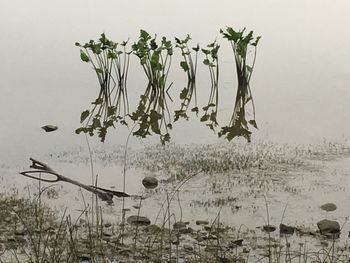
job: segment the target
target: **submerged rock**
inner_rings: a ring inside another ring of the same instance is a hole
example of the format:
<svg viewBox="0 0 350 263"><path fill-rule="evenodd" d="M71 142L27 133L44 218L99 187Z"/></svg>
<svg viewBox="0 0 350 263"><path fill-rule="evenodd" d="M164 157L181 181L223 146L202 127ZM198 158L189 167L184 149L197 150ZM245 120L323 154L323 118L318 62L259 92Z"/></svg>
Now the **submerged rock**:
<svg viewBox="0 0 350 263"><path fill-rule="evenodd" d="M280 233L283 234L290 235L294 234L295 228L295 227L284 225L286 224L280 224Z"/></svg>
<svg viewBox="0 0 350 263"><path fill-rule="evenodd" d="M40 127L47 132L51 132L56 130L59 128L57 126L51 125L47 125Z"/></svg>
<svg viewBox="0 0 350 263"><path fill-rule="evenodd" d="M340 226L338 222L336 221L325 219L318 222L317 225L319 229L321 234L336 234L340 233Z"/></svg>
<svg viewBox="0 0 350 263"><path fill-rule="evenodd" d="M245 240L241 239L236 239L238 240L231 241L229 244L229 248L234 248L238 246L242 246L243 245L243 241Z"/></svg>
<svg viewBox="0 0 350 263"><path fill-rule="evenodd" d="M327 204L322 204L324 205L320 206L321 209L328 212L334 211L338 208L337 207L334 203L325 203Z"/></svg>
<svg viewBox="0 0 350 263"><path fill-rule="evenodd" d="M177 231L182 234L189 234L193 232L193 229L186 226L190 223L189 222L185 222L179 221L180 222L175 222L173 225L173 229Z"/></svg>
<svg viewBox="0 0 350 263"><path fill-rule="evenodd" d="M156 234L161 231L161 228L159 226L152 224L150 225L149 225L143 230L147 233L152 234Z"/></svg>
<svg viewBox="0 0 350 263"><path fill-rule="evenodd" d="M264 225L263 227L263 231L270 233L270 232L274 232L276 230L276 226L270 225Z"/></svg>
<svg viewBox="0 0 350 263"><path fill-rule="evenodd" d="M196 225L208 225L209 223L209 221L205 220L196 220Z"/></svg>
<svg viewBox="0 0 350 263"><path fill-rule="evenodd" d="M150 218L149 220L147 217L143 216L132 215L127 218L127 222L131 225L136 226L147 226L151 224Z"/></svg>
<svg viewBox="0 0 350 263"><path fill-rule="evenodd" d="M143 186L147 189L153 189L157 187L158 185L158 180L154 177L145 177L142 181Z"/></svg>

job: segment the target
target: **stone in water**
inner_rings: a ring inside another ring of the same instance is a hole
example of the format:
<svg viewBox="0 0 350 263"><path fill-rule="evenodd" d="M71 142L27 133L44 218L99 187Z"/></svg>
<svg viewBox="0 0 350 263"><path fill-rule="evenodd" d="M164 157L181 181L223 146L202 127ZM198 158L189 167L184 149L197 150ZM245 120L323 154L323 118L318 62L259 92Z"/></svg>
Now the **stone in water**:
<svg viewBox="0 0 350 263"><path fill-rule="evenodd" d="M329 212L331 211L335 211L337 208L337 206L333 203L325 203L327 204L323 204L320 208L325 211Z"/></svg>
<svg viewBox="0 0 350 263"><path fill-rule="evenodd" d="M325 219L318 222L317 225L319 229L321 234L335 234L340 232L340 226L338 222L336 221Z"/></svg>
<svg viewBox="0 0 350 263"><path fill-rule="evenodd" d="M263 231L270 233L270 232L274 232L276 229L276 227L272 225L264 225L263 227Z"/></svg>
<svg viewBox="0 0 350 263"><path fill-rule="evenodd" d="M127 222L131 225L137 226L135 225L142 226L147 226L151 224L151 222L147 217L143 216L131 215L133 216L131 216L127 218Z"/></svg>
<svg viewBox="0 0 350 263"><path fill-rule="evenodd" d="M46 131L46 132L50 132L54 131L58 129L58 127L53 125L47 125L40 127Z"/></svg>
<svg viewBox="0 0 350 263"><path fill-rule="evenodd" d="M145 177L142 181L143 186L147 189L153 189L157 187L158 185L158 180L154 177Z"/></svg>

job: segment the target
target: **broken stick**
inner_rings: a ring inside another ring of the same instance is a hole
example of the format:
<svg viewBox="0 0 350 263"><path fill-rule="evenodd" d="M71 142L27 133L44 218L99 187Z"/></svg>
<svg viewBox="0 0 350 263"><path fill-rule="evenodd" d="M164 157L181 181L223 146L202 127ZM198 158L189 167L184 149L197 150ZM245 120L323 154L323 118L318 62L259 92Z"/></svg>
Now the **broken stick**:
<svg viewBox="0 0 350 263"><path fill-rule="evenodd" d="M110 204L113 203L113 196L122 197L128 197L131 196L123 192L114 191L98 187L83 184L77 181L64 176L58 173L48 166L48 165L33 158L29 159L33 162L29 167L35 170L20 172L20 174L30 178L46 182L56 182L61 181L73 184L93 193L97 195L101 200L105 201ZM37 177L30 174L44 173L56 176L56 179L48 179Z"/></svg>

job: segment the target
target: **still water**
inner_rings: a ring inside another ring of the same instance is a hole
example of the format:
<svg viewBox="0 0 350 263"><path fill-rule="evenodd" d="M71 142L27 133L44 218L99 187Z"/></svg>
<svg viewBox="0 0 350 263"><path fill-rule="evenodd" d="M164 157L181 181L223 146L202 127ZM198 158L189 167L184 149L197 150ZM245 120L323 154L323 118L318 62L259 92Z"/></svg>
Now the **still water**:
<svg viewBox="0 0 350 263"><path fill-rule="evenodd" d="M252 77L251 86L255 98L259 130L254 134L254 138L296 143L314 143L326 138L330 140L344 140L348 137L350 126L348 121L350 112L349 106L350 94L348 88L350 77L347 64L350 57L348 26L350 19L348 15L350 4L344 0L334 2L313 0L307 1L222 1L218 3L210 1L140 1L69 1L49 2L41 0L26 2L15 0L2 5L0 13L0 29L1 33L0 50L1 93L0 100L0 156L5 162L11 160L23 163L28 157L63 149L67 147L85 145L85 137L73 134L78 125L80 112L88 108L98 92L97 81L91 68L80 61L79 51L74 45L75 41L83 42L97 38L103 32L117 43L130 37L130 42L136 41L141 28L153 34L164 35L170 38L191 35L195 46L197 42L202 46L212 42L216 37L221 46L220 61L220 82L221 116L223 125L230 117L236 85L233 56L228 43L219 36L219 29L229 25L239 29L246 27L262 37L258 50L256 67ZM216 137L194 119L188 123L180 123L174 128L173 140L178 143L217 141ZM133 59L130 66L129 87L132 106L136 104L136 100L144 89L146 81L137 60ZM175 99L185 84L185 76L175 60L169 78L175 83L170 93ZM198 89L202 95L199 103L205 105L208 96L209 80L207 69L200 65L198 75ZM108 137L107 142L123 144L128 133L127 129L119 129ZM59 125L57 133L46 134L39 128L46 124ZM143 142L147 144L158 142L151 139ZM133 140L138 145L142 144L137 140Z"/></svg>

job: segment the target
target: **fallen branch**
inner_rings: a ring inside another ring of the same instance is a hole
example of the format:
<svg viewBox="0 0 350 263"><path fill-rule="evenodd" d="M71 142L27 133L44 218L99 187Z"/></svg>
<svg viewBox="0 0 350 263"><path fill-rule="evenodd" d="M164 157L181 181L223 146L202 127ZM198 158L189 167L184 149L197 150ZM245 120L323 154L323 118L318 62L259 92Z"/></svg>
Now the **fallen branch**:
<svg viewBox="0 0 350 263"><path fill-rule="evenodd" d="M46 164L42 162L36 160L32 158L29 159L32 163L29 167L35 170L20 172L20 174L30 178L46 182L58 182L60 181L70 183L80 187L84 189L97 195L101 200L105 201L109 204L113 204L113 196L122 197L129 197L131 196L123 192L114 191L102 188L96 186L86 185L81 183L77 181L64 176L58 173L51 168ZM37 174L37 173L41 174L42 173L53 175L57 178L54 179L47 179L30 175L33 174Z"/></svg>

